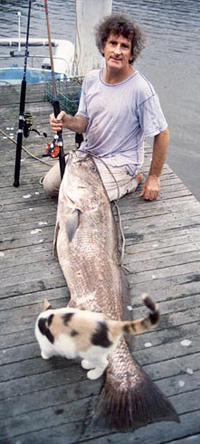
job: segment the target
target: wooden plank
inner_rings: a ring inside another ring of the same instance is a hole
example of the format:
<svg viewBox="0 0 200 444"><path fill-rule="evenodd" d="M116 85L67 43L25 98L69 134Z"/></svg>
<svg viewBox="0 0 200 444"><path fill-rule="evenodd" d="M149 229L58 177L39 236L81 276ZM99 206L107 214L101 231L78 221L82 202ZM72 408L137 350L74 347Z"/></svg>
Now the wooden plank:
<svg viewBox="0 0 200 444"><path fill-rule="evenodd" d="M89 400L84 400L70 404L70 409L66 410L66 404L61 403L57 406L46 408L41 415L40 409L30 413L27 412L23 415L17 415L15 423L9 418L2 424L5 429L2 443L6 443L7 433L9 433L9 439L13 438L21 440L24 435L28 435L30 443L34 441L30 440L31 435L37 443L40 438L42 429L43 437L52 443L60 442L60 437L65 436L65 441L61 441L66 443L85 442L90 438L90 442L101 443L110 442L121 443L124 435L120 433L108 436L108 431L103 437L104 441L102 441L102 433L87 430L89 419L87 413L85 426L80 422L84 411L91 412L94 407L94 398ZM142 436L143 442L155 444L169 442L170 437L181 437L185 433L189 434L193 432L198 433L199 427L199 420L196 415L196 406L191 407L192 411L181 415L181 425L170 423L170 430L168 422L159 424L154 432L154 425L150 425L133 433L126 433L126 442L129 443L137 442L138 438ZM184 406L184 398L180 395L177 401L182 406ZM52 418L51 427L47 429L47 423L49 423L49 418ZM76 422L72 419L76 410ZM91 435L96 435L95 440L91 440ZM109 441L104 440L106 435L109 437ZM96 440L99 434L101 436L100 440ZM194 396L190 396L190 402ZM53 431L53 430L56 430L56 436Z"/></svg>
<svg viewBox="0 0 200 444"><path fill-rule="evenodd" d="M19 104L20 100L20 97L21 85L11 85L7 87L1 86L0 85L1 107L4 106L4 108ZM41 99L45 98L45 89L44 84L28 84L26 90L26 105L31 104L34 102L41 102Z"/></svg>
<svg viewBox="0 0 200 444"><path fill-rule="evenodd" d="M184 254L184 256L180 254L175 254L169 257L167 256L165 260L162 258L158 258L156 263L153 259L145 262L141 261L134 261L133 264L129 261L127 266L129 272L130 282L132 282L136 275L144 281L146 278L153 280L166 276L166 272L169 275L179 274L184 271L186 265L188 271L190 270L198 272L200 259L200 253L197 251L191 251ZM51 273L54 274L53 268L56 269L57 274L58 262L56 258L54 260L52 251L45 255L42 255L40 263L32 260L30 255L30 262L27 260L27 267L24 267L24 264L11 267L5 268L0 272L0 276L2 276L2 287L6 286L7 278L12 278L12 283L19 283L23 274L24 278L28 273L31 278L36 273L42 274L46 269L51 268ZM32 236L28 233L23 236L23 240L15 238L15 234L10 241L12 243L12 247L20 245L22 247L26 242L26 245L39 245L48 239L48 229L46 229L41 232L37 233ZM48 261L45 268L43 264L43 260ZM53 239L53 231L50 227L52 239ZM5 246L10 244L5 240Z"/></svg>
<svg viewBox="0 0 200 444"><path fill-rule="evenodd" d="M66 289L66 283L60 272L57 277L55 274L53 276L49 275L46 276L44 272L44 275L30 277L32 278L29 281L25 282L21 282L18 284L10 284L8 281L7 286L6 286L1 289L0 287L0 297L7 298L24 294L30 293L35 294L35 292L40 291L40 290L45 292L46 290L58 287L63 287L63 285Z"/></svg>
<svg viewBox="0 0 200 444"><path fill-rule="evenodd" d="M137 340L141 341L145 341L147 337L152 338L154 345L167 341L168 335L168 329L178 326L184 326L198 321L198 309L200 305L198 294L182 299L177 299L165 302L159 302L159 308L161 312L161 320L159 325L156 329L139 336ZM36 298L40 299L38 304L35 301L35 293L32 297L32 301L28 312L25 302L28 298L22 299L21 296L22 305L16 301L16 307L7 308L6 317L5 316L5 306L8 305L7 299L3 299L4 304L0 312L0 319L2 326L5 324L3 334L2 332L2 337L9 332L9 333L18 331L25 329L25 322L31 322L31 325L34 325L34 320L33 316L35 316L35 320L38 315L43 309L43 305L42 293L37 293ZM56 290L57 296L56 300L52 290L46 293L53 305L57 307L61 306L60 304L64 302L65 306L68 298L68 292L66 287L63 287L67 290L61 289ZM137 318L145 315L146 311L143 306L136 306L138 307L133 309L134 317ZM187 316L187 312L192 305L191 313L191 317L187 317L188 321L185 325L185 317ZM174 326L174 302L177 308L175 319L176 323ZM178 337L178 330L174 336ZM54 300L50 299L53 294ZM173 335L171 329L169 334ZM7 324L9 320L11 324ZM164 333L161 332L164 328ZM64 296L66 299L62 300ZM197 335L198 328L196 332Z"/></svg>
<svg viewBox="0 0 200 444"><path fill-rule="evenodd" d="M152 280L159 279L165 279L177 276L184 275L187 267L187 273L193 275L193 278L199 280L198 275L199 277L199 264L198 262L194 263L190 263L186 264L186 263L179 265L173 265L166 268L156 269L156 267L151 270L147 271L142 271L142 270L137 272L133 271L133 274L129 274L129 281L131 286L135 284L137 282L144 283L148 281L152 282Z"/></svg>
<svg viewBox="0 0 200 444"><path fill-rule="evenodd" d="M182 438L175 441L172 441L169 443L174 444L199 444L200 440L200 434L198 434L196 435L190 436L186 438Z"/></svg>
<svg viewBox="0 0 200 444"><path fill-rule="evenodd" d="M197 418L196 413L192 412L181 416L181 423L180 425L165 423L161 423L157 425L156 430L154 425L150 425L144 428L137 430L132 433L126 433L125 435L121 433L117 433L112 435L104 434L98 438L97 437L93 439L83 438L81 442L85 444L121 444L125 438L127 444L139 444L142 436L142 444L167 444L172 442L171 439L172 436L177 439L187 436L193 433L193 430L196 430L197 436L199 431L199 418ZM55 444L53 440L51 444ZM64 444L64 441L60 443Z"/></svg>

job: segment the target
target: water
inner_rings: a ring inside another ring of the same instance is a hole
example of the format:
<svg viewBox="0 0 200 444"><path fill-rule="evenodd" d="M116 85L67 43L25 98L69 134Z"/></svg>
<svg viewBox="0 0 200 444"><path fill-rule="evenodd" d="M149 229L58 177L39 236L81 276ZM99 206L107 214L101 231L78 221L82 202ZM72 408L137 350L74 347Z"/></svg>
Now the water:
<svg viewBox="0 0 200 444"><path fill-rule="evenodd" d="M146 32L148 38L146 47L141 58L137 62L136 67L142 71L153 84L159 95L163 110L168 121L171 135L167 162L200 202L200 129L199 120L200 98L199 73L200 69L200 0L113 0L113 11L121 11L132 15L142 26ZM75 36L75 11L74 0L49 0L48 4L52 38L65 38L74 42ZM1 23L0 37L7 37L11 36L18 37L18 11L21 11L21 24L22 36L26 36L26 30L28 6L28 0L0 0L0 13ZM45 15L43 1L33 0L32 7L30 37L47 36Z"/></svg>

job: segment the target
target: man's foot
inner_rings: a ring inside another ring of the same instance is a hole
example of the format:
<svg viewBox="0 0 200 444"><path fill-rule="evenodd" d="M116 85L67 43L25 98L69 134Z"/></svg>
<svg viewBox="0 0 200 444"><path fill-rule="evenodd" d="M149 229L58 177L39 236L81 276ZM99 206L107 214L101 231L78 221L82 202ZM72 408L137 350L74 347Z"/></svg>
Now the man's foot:
<svg viewBox="0 0 200 444"><path fill-rule="evenodd" d="M135 178L136 181L138 185L142 182L142 174L138 173Z"/></svg>

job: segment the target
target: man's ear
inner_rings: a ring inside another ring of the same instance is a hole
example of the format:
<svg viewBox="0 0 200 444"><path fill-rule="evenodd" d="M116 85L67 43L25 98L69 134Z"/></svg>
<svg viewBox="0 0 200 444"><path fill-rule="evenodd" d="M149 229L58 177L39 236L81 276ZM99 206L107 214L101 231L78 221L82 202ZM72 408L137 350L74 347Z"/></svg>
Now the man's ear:
<svg viewBox="0 0 200 444"><path fill-rule="evenodd" d="M104 58L104 47L101 48L101 53Z"/></svg>

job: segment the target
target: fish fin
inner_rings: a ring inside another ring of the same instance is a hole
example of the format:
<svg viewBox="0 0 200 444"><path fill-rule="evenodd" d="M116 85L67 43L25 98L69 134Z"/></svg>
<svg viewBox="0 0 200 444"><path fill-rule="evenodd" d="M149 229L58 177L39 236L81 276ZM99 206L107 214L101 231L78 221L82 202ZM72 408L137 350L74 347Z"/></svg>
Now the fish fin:
<svg viewBox="0 0 200 444"><path fill-rule="evenodd" d="M80 210L76 209L70 209L70 210L67 214L67 219L65 223L66 232L69 240L69 242L71 242L75 234L79 224L79 216Z"/></svg>
<svg viewBox="0 0 200 444"><path fill-rule="evenodd" d="M166 421L180 422L180 419L176 411L170 402L156 385L142 369L137 365L140 376L136 386L125 389L120 387L109 373L109 369L108 367L105 385L100 395L100 398L96 410L93 423L94 427L102 427L123 432L132 431L151 423Z"/></svg>
<svg viewBox="0 0 200 444"><path fill-rule="evenodd" d="M59 227L60 229L59 223L57 220L56 223L54 232L53 247L53 256L55 256L56 252L57 239L58 235Z"/></svg>

